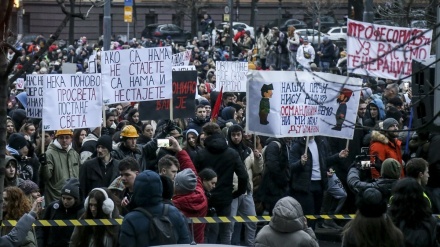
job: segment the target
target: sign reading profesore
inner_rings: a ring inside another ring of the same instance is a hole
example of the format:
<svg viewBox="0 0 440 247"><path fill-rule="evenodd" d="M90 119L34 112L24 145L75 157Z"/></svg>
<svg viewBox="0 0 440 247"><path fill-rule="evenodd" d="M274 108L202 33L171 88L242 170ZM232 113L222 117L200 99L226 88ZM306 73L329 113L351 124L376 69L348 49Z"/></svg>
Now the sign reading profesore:
<svg viewBox="0 0 440 247"><path fill-rule="evenodd" d="M249 76L249 82L247 86L247 114L246 118L248 123L247 128L250 131L260 135L280 137L295 137L320 135L337 137L352 140L361 90L361 79L345 77L327 73L316 73L312 75L308 72L274 71L250 71Z"/></svg>
<svg viewBox="0 0 440 247"><path fill-rule="evenodd" d="M188 118L194 116L195 108L195 100L197 81L197 71L173 71L173 118ZM170 115L170 100L158 100L156 101L140 102L139 107L140 120L150 120L169 119Z"/></svg>
<svg viewBox="0 0 440 247"><path fill-rule="evenodd" d="M347 70L352 73L396 80L402 79L411 80L412 68L412 60L417 59L421 60L429 58L431 49L432 39L432 30L413 28L408 28L380 25L352 20L348 20L347 39Z"/></svg>
<svg viewBox="0 0 440 247"><path fill-rule="evenodd" d="M102 95L101 74L77 74L73 75L55 74L51 74L42 76L43 90L43 126L44 130L76 129L77 128L91 128L101 126L102 118Z"/></svg>
<svg viewBox="0 0 440 247"><path fill-rule="evenodd" d="M216 73L215 71L216 79L216 91L219 91L223 86L223 92L246 92L246 87L248 68L248 62L242 62L220 61L216 61Z"/></svg>
<svg viewBox="0 0 440 247"><path fill-rule="evenodd" d="M107 104L125 102L134 102L169 99L172 97L172 54L171 47L162 47L139 49L119 50L105 51L101 53L101 69L103 85L103 102Z"/></svg>

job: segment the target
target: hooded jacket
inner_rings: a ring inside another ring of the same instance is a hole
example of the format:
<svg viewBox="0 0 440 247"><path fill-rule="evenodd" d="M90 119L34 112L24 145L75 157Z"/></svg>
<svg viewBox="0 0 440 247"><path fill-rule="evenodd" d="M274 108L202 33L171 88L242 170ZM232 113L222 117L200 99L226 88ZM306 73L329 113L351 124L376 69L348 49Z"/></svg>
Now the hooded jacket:
<svg viewBox="0 0 440 247"><path fill-rule="evenodd" d="M277 202L273 210L273 216L270 221L269 225L264 226L256 236L256 247L270 247L274 246L281 247L288 247L292 246L299 247L318 247L317 239L312 229L308 227L300 204L293 197L284 197Z"/></svg>
<svg viewBox="0 0 440 247"><path fill-rule="evenodd" d="M145 170L136 177L134 185L133 197L132 199L135 206L132 208L141 207L149 211L153 215L162 215L164 205L162 201L162 184L159 176L156 172L149 170ZM158 245L160 244L150 240L149 235L150 221L142 212L136 211L132 211L125 216L122 224L120 233L119 242L120 246L129 247L137 247ZM186 218L182 215L178 209L171 205L169 205L168 216L174 227L174 233L177 239L178 239L177 244L189 244L190 240Z"/></svg>
<svg viewBox="0 0 440 247"><path fill-rule="evenodd" d="M404 178L404 171L402 159L401 146L401 141L394 137L394 141L390 141L388 137L384 134L379 131L373 131L371 135L371 139L369 153L371 155L376 155L382 163L386 158L392 158L396 160L400 163L401 167L401 174L400 178ZM371 172L372 178L378 178L380 175L378 171L372 168Z"/></svg>
<svg viewBox="0 0 440 247"><path fill-rule="evenodd" d="M68 178L79 178L79 171L80 157L78 153L73 149L71 144L65 151L61 146L57 140L54 140L49 146L46 152L47 165L42 165L40 170L42 181L44 181L45 189L45 201L46 205L47 205L54 201L59 199L61 195L61 190L65 183Z"/></svg>
<svg viewBox="0 0 440 247"><path fill-rule="evenodd" d="M383 103L381 99L375 98L367 105L367 111L366 113L367 115L364 120L364 126L370 127L374 128L379 119L380 120L384 120L386 115L385 112L385 108ZM370 108L372 105L377 107L378 109L378 113L377 120L372 118L370 114Z"/></svg>
<svg viewBox="0 0 440 247"><path fill-rule="evenodd" d="M247 189L251 192L253 191L253 175L262 173L264 165L263 159L262 156L259 158L255 158L254 153L251 148L247 147L243 142L244 141L241 142L237 145L234 144L231 137L232 133L229 128L228 133L228 142L229 146L236 150L239 154L245 166L249 179L248 179L250 187L250 188ZM236 191L238 186L238 178L236 174L234 174L233 184L234 186L234 191Z"/></svg>
<svg viewBox="0 0 440 247"><path fill-rule="evenodd" d="M229 147L225 139L222 134L218 133L207 137L205 140L205 149L200 151L194 163L199 172L205 168L211 168L217 173L218 179L217 185L211 192L211 196L209 199L209 205L215 207L224 207L229 205L232 203L232 199L238 197L246 192L248 180L248 176L244 165L236 151ZM234 171L238 178L238 187L236 192L232 193L233 189L233 179Z"/></svg>
<svg viewBox="0 0 440 247"><path fill-rule="evenodd" d="M180 164L180 169L181 171L187 168L191 169L197 177L197 183L196 187L194 191L188 194L182 195L175 195L172 200L172 201L176 208L182 212L184 216L189 217L206 217L208 210L208 202L203 186L202 181L197 172L189 156L185 150L181 150L183 151L178 152L176 156ZM194 239L196 243L204 243L204 236L205 224L194 224Z"/></svg>

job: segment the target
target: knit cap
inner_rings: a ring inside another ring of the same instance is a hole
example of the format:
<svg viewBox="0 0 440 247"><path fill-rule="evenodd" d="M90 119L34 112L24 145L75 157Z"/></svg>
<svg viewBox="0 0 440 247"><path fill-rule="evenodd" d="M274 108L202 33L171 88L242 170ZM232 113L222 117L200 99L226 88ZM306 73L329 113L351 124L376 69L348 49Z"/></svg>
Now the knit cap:
<svg viewBox="0 0 440 247"><path fill-rule="evenodd" d="M112 140L111 136L107 135L102 135L98 140L96 146L96 147L100 145L106 148L110 153L112 150Z"/></svg>
<svg viewBox="0 0 440 247"><path fill-rule="evenodd" d="M195 174L191 169L187 168L177 173L177 174L175 178L175 190L176 194L184 195L192 192L195 190L197 182L197 178Z"/></svg>
<svg viewBox="0 0 440 247"><path fill-rule="evenodd" d="M80 197L79 184L79 180L76 178L70 178L66 180L66 184L63 187L61 191L61 195L66 195L71 196L78 200Z"/></svg>
<svg viewBox="0 0 440 247"><path fill-rule="evenodd" d="M8 144L10 148L12 148L18 151L19 150L27 145L27 142L23 134L19 133L14 133L9 137L8 142L10 144Z"/></svg>
<svg viewBox="0 0 440 247"><path fill-rule="evenodd" d="M383 128L384 130L388 130L388 128L395 124L398 124L397 120L393 118L388 118L384 120L383 123Z"/></svg>
<svg viewBox="0 0 440 247"><path fill-rule="evenodd" d="M401 174L401 169L400 165L398 161L392 158L388 158L384 160L381 167L381 176L384 178L395 179L399 179L399 178Z"/></svg>
<svg viewBox="0 0 440 247"><path fill-rule="evenodd" d="M387 204L385 199L380 191L375 188L369 188L365 190L358 193L356 200L356 205L359 211L364 217L373 218L381 217L382 215L386 213L387 208Z"/></svg>
<svg viewBox="0 0 440 247"><path fill-rule="evenodd" d="M22 180L19 184L19 186L18 186L26 195L30 195L32 192L36 192L39 191L39 188L37 184L30 180Z"/></svg>

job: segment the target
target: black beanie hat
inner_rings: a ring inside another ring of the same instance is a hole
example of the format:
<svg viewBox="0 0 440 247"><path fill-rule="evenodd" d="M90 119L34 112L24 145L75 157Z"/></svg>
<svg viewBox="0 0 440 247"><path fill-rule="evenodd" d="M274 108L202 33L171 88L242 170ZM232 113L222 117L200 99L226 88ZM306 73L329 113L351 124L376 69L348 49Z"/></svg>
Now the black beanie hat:
<svg viewBox="0 0 440 247"><path fill-rule="evenodd" d="M27 145L27 142L23 134L19 133L14 133L9 137L8 142L9 147L10 147L18 151L19 150Z"/></svg>
<svg viewBox="0 0 440 247"><path fill-rule="evenodd" d="M61 191L61 195L66 195L71 196L78 200L79 198L80 200L79 182L80 181L76 178L70 178L66 180L66 183L63 187Z"/></svg>
<svg viewBox="0 0 440 247"><path fill-rule="evenodd" d="M106 148L110 153L112 150L112 140L111 136L107 135L102 135L98 140L96 146L96 147L100 145Z"/></svg>
<svg viewBox="0 0 440 247"><path fill-rule="evenodd" d="M387 212L387 205L386 201L384 197L380 191L374 188L368 188L358 193L356 200L356 205L358 209L360 214L368 218L380 217Z"/></svg>

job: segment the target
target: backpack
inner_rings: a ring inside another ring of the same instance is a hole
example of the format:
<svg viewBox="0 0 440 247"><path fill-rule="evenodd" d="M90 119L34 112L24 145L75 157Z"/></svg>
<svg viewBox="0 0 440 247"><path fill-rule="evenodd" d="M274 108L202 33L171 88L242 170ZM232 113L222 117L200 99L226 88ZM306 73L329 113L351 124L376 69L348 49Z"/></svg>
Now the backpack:
<svg viewBox="0 0 440 247"><path fill-rule="evenodd" d="M270 143L275 142L278 145L279 149L279 154L280 156L282 152L281 148L282 146L280 142L278 141L271 141L271 142L265 146L262 150L262 155L264 162L266 159L266 155L265 155L267 147L268 147Z"/></svg>
<svg viewBox="0 0 440 247"><path fill-rule="evenodd" d="M172 223L168 216L169 204L164 204L163 212L162 215L153 215L147 210L143 208L139 207L135 208L134 211L138 211L144 214L148 218L150 223L149 232L149 238L151 242L154 242L159 245L177 244L177 239L174 233L174 228Z"/></svg>

